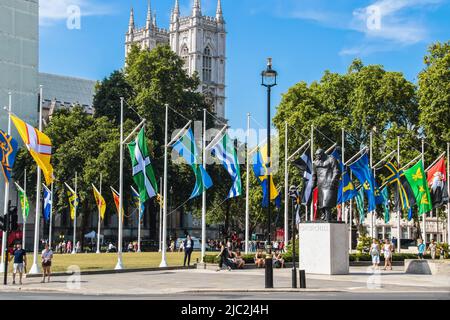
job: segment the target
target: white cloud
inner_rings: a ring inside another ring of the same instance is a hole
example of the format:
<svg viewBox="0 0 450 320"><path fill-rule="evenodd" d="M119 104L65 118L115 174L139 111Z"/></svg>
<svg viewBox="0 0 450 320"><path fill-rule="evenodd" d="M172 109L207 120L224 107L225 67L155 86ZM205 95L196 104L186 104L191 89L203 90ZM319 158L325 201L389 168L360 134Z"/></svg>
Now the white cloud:
<svg viewBox="0 0 450 320"><path fill-rule="evenodd" d="M86 16L95 16L108 15L113 13L112 7L106 4L101 4L96 1L90 0L40 0L39 17L40 25L51 25L56 22L66 20L68 17L68 10L71 6L75 6L80 8L81 17Z"/></svg>

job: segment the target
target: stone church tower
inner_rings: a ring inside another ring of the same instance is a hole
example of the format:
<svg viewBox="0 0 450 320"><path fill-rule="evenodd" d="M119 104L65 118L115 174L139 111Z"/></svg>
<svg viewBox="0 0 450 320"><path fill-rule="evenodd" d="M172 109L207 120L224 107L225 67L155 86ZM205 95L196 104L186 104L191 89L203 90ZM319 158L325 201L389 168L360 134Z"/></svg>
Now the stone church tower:
<svg viewBox="0 0 450 320"><path fill-rule="evenodd" d="M225 77L226 55L226 35L225 22L223 16L221 0L217 2L216 17L203 16L201 9L201 0L194 0L191 16L182 16L180 12L179 1L175 0L175 4L172 12L169 30L157 27L156 15L153 15L149 1L145 28L136 28L133 8L131 10L128 30L126 34L125 49L125 56L129 51L132 44L137 44L142 48L151 50L160 44L169 44L173 51L177 53L185 62L185 70L191 75L196 71L202 82L198 90L203 93L214 106L216 114L220 119L225 119Z"/></svg>

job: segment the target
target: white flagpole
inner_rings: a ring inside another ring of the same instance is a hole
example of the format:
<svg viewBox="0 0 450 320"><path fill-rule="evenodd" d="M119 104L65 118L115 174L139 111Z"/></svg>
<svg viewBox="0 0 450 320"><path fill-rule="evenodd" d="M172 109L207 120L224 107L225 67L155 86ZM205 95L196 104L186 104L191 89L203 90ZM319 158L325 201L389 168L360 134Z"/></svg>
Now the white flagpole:
<svg viewBox="0 0 450 320"><path fill-rule="evenodd" d="M422 228L423 242L426 246L426 213L423 213L422 217L422 221L423 225ZM424 154L425 150L425 143L424 138L422 138L421 145L422 146L421 149L422 153L421 155L423 167L425 168Z"/></svg>
<svg viewBox="0 0 450 320"><path fill-rule="evenodd" d="M77 218L77 208L79 203L77 192L77 172L75 172L75 190L74 211L74 215L73 234L72 253L72 254L76 254L76 236Z"/></svg>
<svg viewBox="0 0 450 320"><path fill-rule="evenodd" d="M397 211L398 217L397 221L398 235L397 252L400 253L401 253L401 246L402 230L401 223L402 213L402 209L400 206L400 204L397 204L399 208L398 213ZM398 166L400 169L400 136L398 136L397 139L397 158ZM399 195L398 195L400 199L400 190L398 190Z"/></svg>
<svg viewBox="0 0 450 320"><path fill-rule="evenodd" d="M3 273L4 270L5 252L7 245L6 232L3 232L2 241L1 252L0 273ZM9 193L9 182L6 178L5 181L5 188L4 209L4 217L5 219L8 213ZM9 101L8 108L9 112L8 117L8 134L10 137L11 133L11 119L10 115L12 106L12 93L10 92L8 93L9 97Z"/></svg>
<svg viewBox="0 0 450 320"><path fill-rule="evenodd" d="M120 160L120 170L119 174L120 178L119 193L119 199L118 222L118 260L114 270L123 270L122 251L122 231L123 199L123 141L123 131L124 109L123 111L124 105L124 99L122 96L120 99L121 108L120 113Z"/></svg>
<svg viewBox="0 0 450 320"><path fill-rule="evenodd" d="M353 199L350 200L349 209L349 217L350 223L349 221L350 227L349 243L350 253L352 250L352 244L353 238L352 234L353 228L352 230L353 218ZM352 172L350 172L350 181L352 181Z"/></svg>
<svg viewBox="0 0 450 320"><path fill-rule="evenodd" d="M40 204L41 198L40 200L41 192L41 170L38 165L37 169L37 173L36 196L36 205L35 220L34 241L33 264L28 274L40 274L40 268L38 264L39 237L40 221ZM44 86L40 85L39 118L39 131L42 131L42 119L43 97L43 87Z"/></svg>
<svg viewBox="0 0 450 320"><path fill-rule="evenodd" d="M101 253L100 248L100 242L101 224L101 210L98 205L98 203L97 202L98 216L98 223L97 240L97 248L96 253L99 254ZM102 173L100 173L100 179L99 192L101 196L102 188Z"/></svg>
<svg viewBox="0 0 450 320"><path fill-rule="evenodd" d="M373 165L373 129L371 129L370 134L370 169L372 170L372 174L374 174ZM375 225L374 221L375 215L375 211L372 211L371 214L371 236L373 240L375 237Z"/></svg>
<svg viewBox="0 0 450 320"><path fill-rule="evenodd" d="M137 252L141 252L141 222L142 224L141 217L141 213L142 215L141 208L141 201L139 201L138 216L138 248Z"/></svg>
<svg viewBox="0 0 450 320"><path fill-rule="evenodd" d="M250 168L250 154L249 150L250 130L250 113L247 114L247 119L246 150L246 199L245 220L245 253L248 254L249 252L249 186L250 178L249 180Z"/></svg>
<svg viewBox="0 0 450 320"><path fill-rule="evenodd" d="M52 220L53 212L53 183L52 181L51 188L51 204L50 209L49 226L49 243L48 243L50 248L52 248L52 230L53 218Z"/></svg>
<svg viewBox="0 0 450 320"><path fill-rule="evenodd" d="M27 218L25 212L25 205L23 205L22 210L23 225L22 236L22 246L25 251L26 249L26 228ZM24 173L24 199L26 199L26 195L27 179L27 171L25 168Z"/></svg>
<svg viewBox="0 0 450 320"><path fill-rule="evenodd" d="M344 128L342 128L341 133L341 160L342 166L344 166L345 160L345 132ZM341 221L343 220L346 224L347 222L347 218L345 202L344 201L341 205ZM342 193L342 196L343 198L343 194ZM340 173L343 174L343 173L344 172ZM344 193L343 191L341 192Z"/></svg>
<svg viewBox="0 0 450 320"><path fill-rule="evenodd" d="M201 247L201 263L203 263L206 249L206 189L204 185L203 184L202 201L202 216ZM206 115L206 109L204 109L203 130L203 147L202 145L203 153L203 167L206 171Z"/></svg>
<svg viewBox="0 0 450 320"><path fill-rule="evenodd" d="M289 203L288 199L289 188L288 184L289 184L288 160L289 155L288 154L288 124L286 120L285 125L285 194L284 223L284 242L285 246L287 246L289 238L289 227L288 222L289 208L288 210ZM294 230L293 233L294 235Z"/></svg>
<svg viewBox="0 0 450 320"><path fill-rule="evenodd" d="M447 243L449 243L450 241L450 142L447 142L447 178L446 176L447 182L447 191L449 198L448 196L447 209Z"/></svg>
<svg viewBox="0 0 450 320"><path fill-rule="evenodd" d="M162 223L163 207L160 202L159 208L160 206L159 215L159 252L163 251L162 250ZM163 192L163 180L164 179L160 178L160 189L159 187L160 192ZM161 198L160 200L162 200Z"/></svg>
<svg viewBox="0 0 450 320"><path fill-rule="evenodd" d="M311 125L311 150L310 154L311 160L311 168L312 170L311 174L313 174L314 170L314 162L313 164L314 158L314 125ZM310 215L310 221L313 221L314 219L314 190L315 189L311 190L311 196ZM308 221L308 217L306 217L306 221Z"/></svg>
<svg viewBox="0 0 450 320"><path fill-rule="evenodd" d="M166 246L167 230L167 189L168 167L168 109L169 107L167 103L165 106L166 110L165 111L165 134L164 157L164 180L163 203L163 214L162 237L162 242L161 249L162 253L161 258L160 268L167 267L166 254L167 244Z"/></svg>

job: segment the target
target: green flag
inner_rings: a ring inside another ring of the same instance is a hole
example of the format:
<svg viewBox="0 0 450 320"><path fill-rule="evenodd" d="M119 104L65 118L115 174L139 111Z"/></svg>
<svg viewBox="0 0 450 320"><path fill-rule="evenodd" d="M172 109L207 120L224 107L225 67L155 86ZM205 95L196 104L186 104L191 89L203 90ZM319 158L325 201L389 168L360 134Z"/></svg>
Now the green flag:
<svg viewBox="0 0 450 320"><path fill-rule="evenodd" d="M417 164L412 167L404 172L405 176L409 183L414 194L418 208L418 215L420 216L432 210L432 204L430 192L427 182L427 176L425 175L422 160L420 160Z"/></svg>
<svg viewBox="0 0 450 320"><path fill-rule="evenodd" d="M16 182L17 191L18 189L19 198L22 210L23 219L26 221L29 215L30 208L29 205L28 199L23 188L21 188Z"/></svg>
<svg viewBox="0 0 450 320"><path fill-rule="evenodd" d="M360 221L361 225L363 223L365 219L364 204L364 195L365 191L363 187L361 187L358 192L356 198L357 209L358 209L360 216Z"/></svg>
<svg viewBox="0 0 450 320"><path fill-rule="evenodd" d="M158 188L148 151L147 145L145 137L145 133L144 128L142 128L134 141L128 145L130 153L132 164L133 178L135 182L138 187L140 200L142 204L148 200L156 196L158 192Z"/></svg>

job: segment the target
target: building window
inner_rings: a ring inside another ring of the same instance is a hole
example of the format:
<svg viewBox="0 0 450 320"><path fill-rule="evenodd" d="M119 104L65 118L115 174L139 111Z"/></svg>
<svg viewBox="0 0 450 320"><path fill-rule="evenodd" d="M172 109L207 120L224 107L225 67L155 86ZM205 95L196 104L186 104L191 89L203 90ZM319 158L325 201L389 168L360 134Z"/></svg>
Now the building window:
<svg viewBox="0 0 450 320"><path fill-rule="evenodd" d="M211 80L212 70L212 62L211 51L209 47L206 47L204 51L203 60L203 81L208 82L212 81Z"/></svg>
<svg viewBox="0 0 450 320"><path fill-rule="evenodd" d="M187 47L188 46L184 46L181 52L181 57L184 62L184 69L187 73L189 70L189 51Z"/></svg>

